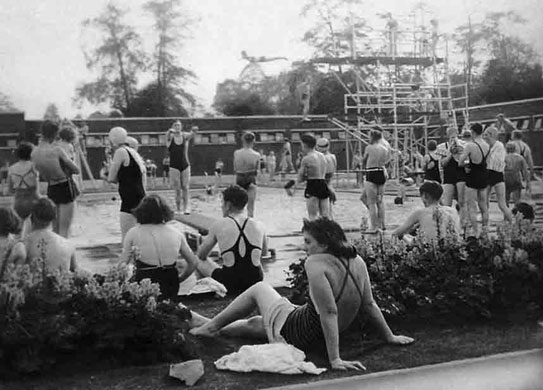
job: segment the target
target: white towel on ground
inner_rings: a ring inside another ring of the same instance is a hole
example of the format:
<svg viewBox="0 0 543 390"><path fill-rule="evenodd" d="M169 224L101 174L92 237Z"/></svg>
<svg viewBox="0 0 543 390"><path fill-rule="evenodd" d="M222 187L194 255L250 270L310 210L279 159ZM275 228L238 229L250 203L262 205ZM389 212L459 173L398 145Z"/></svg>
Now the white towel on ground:
<svg viewBox="0 0 543 390"><path fill-rule="evenodd" d="M305 362L305 353L291 345L282 343L271 343L273 344L251 345L246 345L241 347L238 352L231 353L220 358L215 362L216 368L220 370L228 370L240 372L247 372L256 371L286 374L301 374L306 373L318 375L325 371L325 368L318 368L311 362Z"/></svg>

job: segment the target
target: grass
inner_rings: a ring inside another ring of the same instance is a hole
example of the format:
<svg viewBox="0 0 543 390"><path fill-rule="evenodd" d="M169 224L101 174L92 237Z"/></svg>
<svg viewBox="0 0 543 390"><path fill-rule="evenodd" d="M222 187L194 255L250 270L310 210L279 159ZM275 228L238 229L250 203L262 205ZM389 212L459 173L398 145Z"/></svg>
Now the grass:
<svg viewBox="0 0 543 390"><path fill-rule="evenodd" d="M416 324L394 324L393 329L396 333L401 333L414 337L417 341L410 346L400 347L384 345L369 331L363 336L359 325L341 337L341 357L348 360L360 360L367 368L366 373L419 366L512 351L543 347L543 330L536 323L499 325L481 324L448 325ZM181 382L168 377L168 364L158 364L153 366L120 368L94 367L83 369L79 367L75 371L73 365L64 366L42 376L0 385L1 390L17 390L22 389L49 390L146 389L171 389L180 387ZM251 343L246 340L226 339L204 340L189 338L189 342L195 343L198 353L205 366L205 374L193 388L198 389L254 389L337 378L360 374L360 372L340 372L328 371L319 376L301 375L292 376L261 373L236 373L216 370L213 362L224 355L238 350L241 345ZM213 316L225 307L229 301L212 299L197 300L190 298L185 303L196 311L208 316ZM308 359L312 361L319 367L328 367L324 349L318 350L308 353ZM280 291L284 296L289 291L284 289Z"/></svg>

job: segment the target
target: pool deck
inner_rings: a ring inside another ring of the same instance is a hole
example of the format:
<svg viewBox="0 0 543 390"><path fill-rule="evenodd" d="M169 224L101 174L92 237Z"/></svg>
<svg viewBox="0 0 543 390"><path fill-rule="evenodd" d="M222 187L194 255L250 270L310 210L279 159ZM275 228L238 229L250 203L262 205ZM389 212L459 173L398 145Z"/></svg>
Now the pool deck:
<svg viewBox="0 0 543 390"><path fill-rule="evenodd" d="M271 390L330 390L352 390L356 389L387 390L436 390L440 389L455 390L479 390L483 389L502 390L530 390L543 389L543 349L532 350L501 354L478 358L450 362L407 369L389 371L378 373L331 380L327 380L289 386L269 388Z"/></svg>

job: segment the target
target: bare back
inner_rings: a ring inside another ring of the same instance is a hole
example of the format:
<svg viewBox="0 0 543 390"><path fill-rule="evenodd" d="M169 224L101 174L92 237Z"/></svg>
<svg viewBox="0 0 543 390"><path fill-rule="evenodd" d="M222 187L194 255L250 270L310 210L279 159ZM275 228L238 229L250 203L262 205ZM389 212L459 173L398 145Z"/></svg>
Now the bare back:
<svg viewBox="0 0 543 390"><path fill-rule="evenodd" d="M235 218L239 226L243 226L247 219L247 222L243 231L248 240L251 245L261 248L253 250L251 254L251 260L254 266L259 266L265 239L265 231L260 223L253 219L244 216ZM240 232L237 225L232 219L233 217L225 217L218 222L212 229L211 233L215 235L219 248L221 254L233 247L240 236ZM229 251L222 255L224 265L228 267L233 266L235 260L233 251ZM239 254L243 257L246 251L244 240L239 240Z"/></svg>
<svg viewBox="0 0 543 390"><path fill-rule="evenodd" d="M365 152L366 168L380 168L384 167L388 161L389 157L389 151L386 146L381 143L377 143L366 146Z"/></svg>
<svg viewBox="0 0 543 390"><path fill-rule="evenodd" d="M327 162L325 156L321 153L317 151L312 151L305 156L304 156L301 162L300 173L306 180L324 179L325 177L327 166Z"/></svg>
<svg viewBox="0 0 543 390"><path fill-rule="evenodd" d="M50 230L37 230L30 233L24 240L27 253L27 260L32 261L38 258L42 258L46 264L46 269L51 271L56 270L68 271L76 269L75 256L75 248L69 241Z"/></svg>
<svg viewBox="0 0 543 390"><path fill-rule="evenodd" d="M329 254L319 254L310 256L307 260L305 266L312 268L311 274L316 273L323 273L331 288L334 300L337 299L341 291L341 296L336 300L339 332L345 331L356 317L362 305L366 305L372 303L373 299L370 282L366 265L362 258L359 256L349 260L341 259ZM316 296L310 286L310 295L317 309ZM349 276L345 266L348 266L350 272L353 277Z"/></svg>
<svg viewBox="0 0 543 390"><path fill-rule="evenodd" d="M258 170L260 158L260 154L254 150L250 148L244 148L234 151L234 169L236 173L247 173L259 171Z"/></svg>

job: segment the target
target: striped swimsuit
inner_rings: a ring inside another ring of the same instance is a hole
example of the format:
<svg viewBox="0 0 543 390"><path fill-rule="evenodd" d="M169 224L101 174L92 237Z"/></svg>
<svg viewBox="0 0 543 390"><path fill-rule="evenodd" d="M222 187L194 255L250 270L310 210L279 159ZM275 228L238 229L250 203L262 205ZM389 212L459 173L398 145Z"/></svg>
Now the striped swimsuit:
<svg viewBox="0 0 543 390"><path fill-rule="evenodd" d="M281 335L287 343L292 345L302 350L306 350L320 340L324 340L324 336L319 315L316 310L315 306L311 298L309 302L293 310L288 316L280 332ZM339 258L340 263L344 266L346 273L339 293L335 300L336 304L341 298L347 283L347 279L351 277L355 286L359 293L362 300L362 292L349 268L349 262L346 264Z"/></svg>

